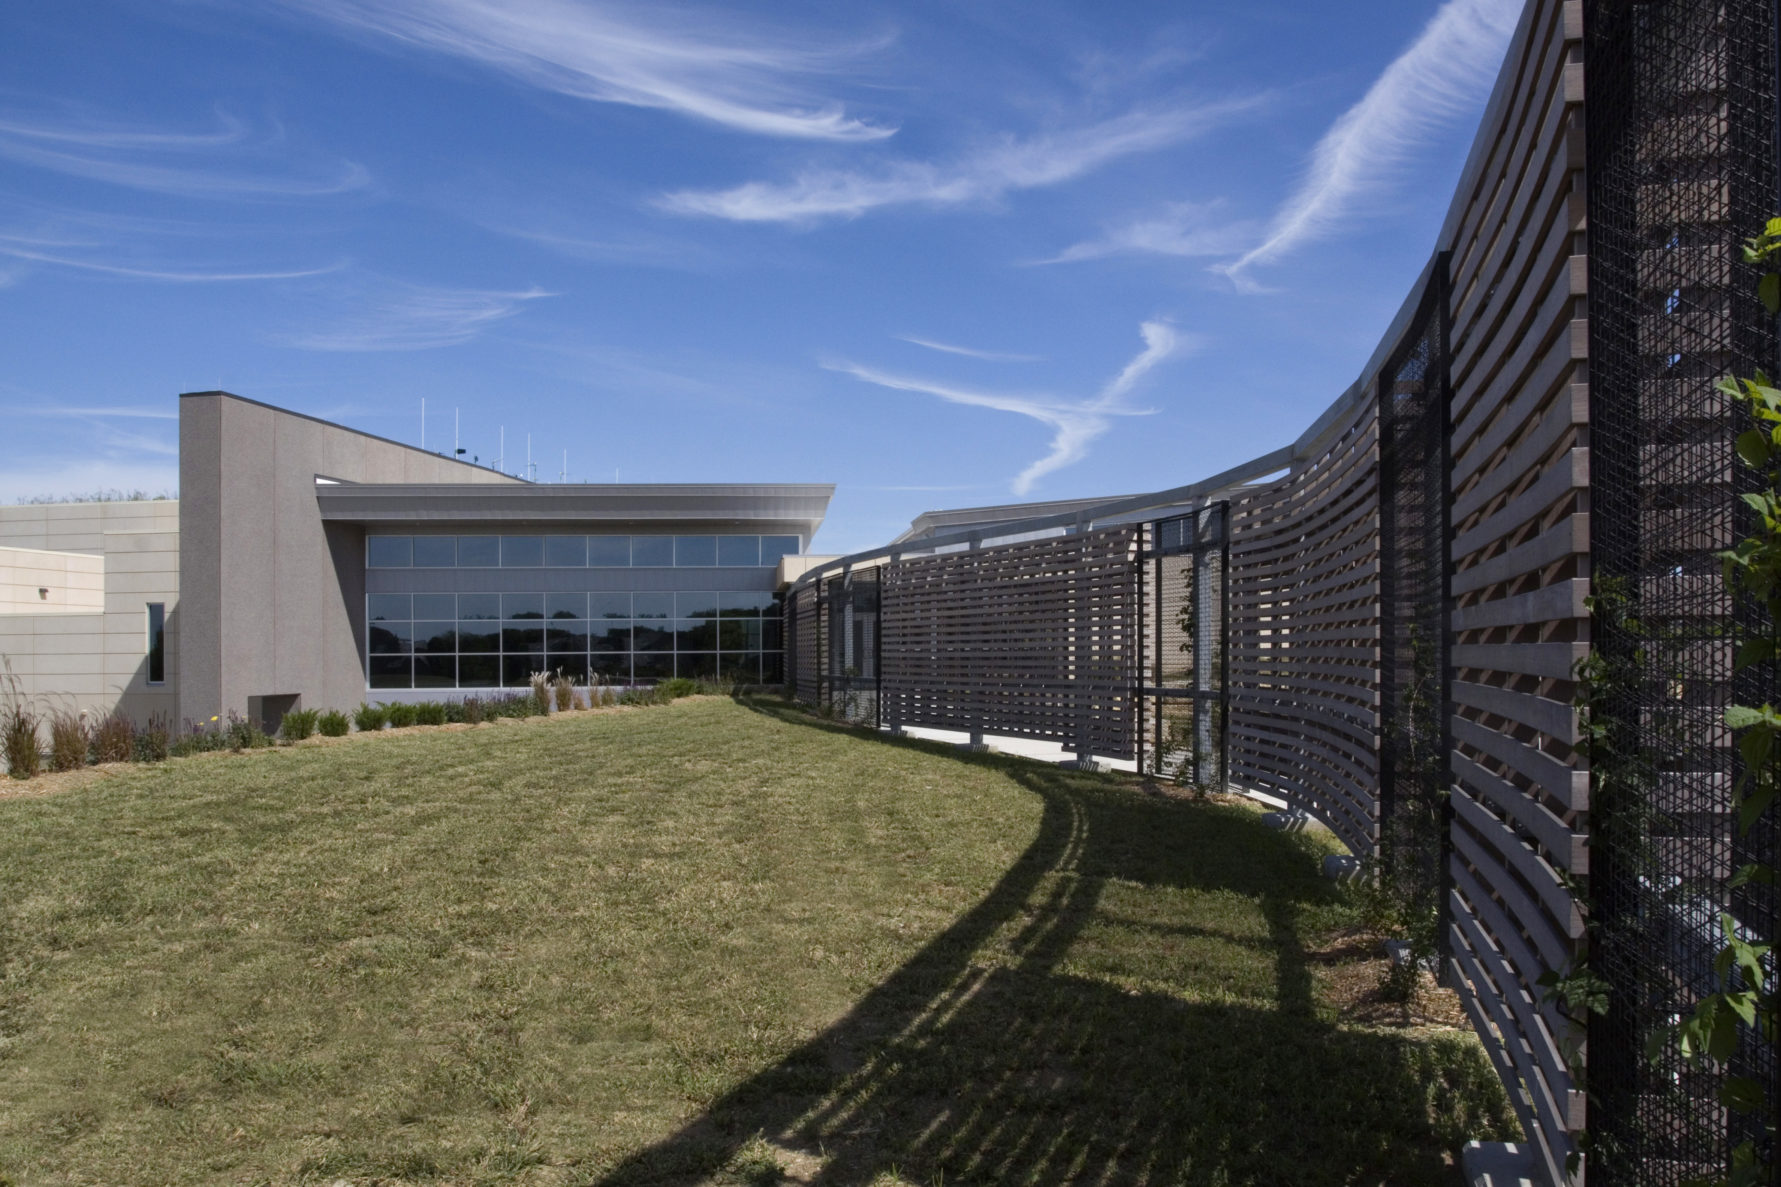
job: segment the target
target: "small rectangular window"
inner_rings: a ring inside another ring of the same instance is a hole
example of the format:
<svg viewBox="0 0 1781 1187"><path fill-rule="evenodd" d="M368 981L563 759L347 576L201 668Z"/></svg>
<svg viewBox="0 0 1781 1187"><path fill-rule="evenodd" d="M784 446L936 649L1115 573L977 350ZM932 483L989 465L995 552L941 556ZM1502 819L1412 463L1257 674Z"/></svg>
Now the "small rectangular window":
<svg viewBox="0 0 1781 1187"><path fill-rule="evenodd" d="M631 616L631 595L627 592L596 592L590 594L590 618L627 619Z"/></svg>
<svg viewBox="0 0 1781 1187"><path fill-rule="evenodd" d="M412 536L369 535L367 539L367 566L372 568L411 567L413 562Z"/></svg>
<svg viewBox="0 0 1781 1187"><path fill-rule="evenodd" d="M587 563L587 538L583 536L546 536L544 548L544 564L548 567L585 567Z"/></svg>
<svg viewBox="0 0 1781 1187"><path fill-rule="evenodd" d="M632 562L633 566L656 567L671 567L674 563L674 538L670 536L638 536L632 538Z"/></svg>
<svg viewBox="0 0 1781 1187"><path fill-rule="evenodd" d="M549 619L584 619L587 615L588 598L586 592L550 593L546 595L545 616Z"/></svg>
<svg viewBox="0 0 1781 1187"><path fill-rule="evenodd" d="M755 566L760 564L760 538L756 536L723 536L718 538L718 564L725 567L744 566Z"/></svg>
<svg viewBox="0 0 1781 1187"><path fill-rule="evenodd" d="M588 565L592 567L628 567L631 563L631 538L627 536L593 536L588 538Z"/></svg>
<svg viewBox="0 0 1781 1187"><path fill-rule="evenodd" d="M674 594L665 592L637 592L632 595L633 617L639 619L669 618L673 616L674 604Z"/></svg>
<svg viewBox="0 0 1781 1187"><path fill-rule="evenodd" d="M711 536L683 536L675 538L674 562L677 567L702 567L715 565L717 561L716 538Z"/></svg>
<svg viewBox="0 0 1781 1187"><path fill-rule="evenodd" d="M500 566L500 541L498 536L460 536L457 543L458 566L474 568L485 567L491 568Z"/></svg>
<svg viewBox="0 0 1781 1187"><path fill-rule="evenodd" d="M148 683L152 685L165 684L165 603L147 603L147 625Z"/></svg>
<svg viewBox="0 0 1781 1187"><path fill-rule="evenodd" d="M413 602L413 618L418 619L450 619L456 617L455 595L448 594L415 594Z"/></svg>
<svg viewBox="0 0 1781 1187"><path fill-rule="evenodd" d="M412 618L411 594L370 594L367 598L367 617L369 621L392 620L408 620Z"/></svg>
<svg viewBox="0 0 1781 1187"><path fill-rule="evenodd" d="M501 546L501 567L540 567L543 563L543 538L538 536L503 536Z"/></svg>
<svg viewBox="0 0 1781 1187"><path fill-rule="evenodd" d="M460 620L495 620L501 617L500 595L493 593L478 593L458 595L458 616Z"/></svg>
<svg viewBox="0 0 1781 1187"><path fill-rule="evenodd" d="M776 565L782 556L799 554L799 536L767 536L762 538L761 561L762 565Z"/></svg>
<svg viewBox="0 0 1781 1187"><path fill-rule="evenodd" d="M456 566L456 536L418 536L413 538L413 563L415 567L447 568Z"/></svg>

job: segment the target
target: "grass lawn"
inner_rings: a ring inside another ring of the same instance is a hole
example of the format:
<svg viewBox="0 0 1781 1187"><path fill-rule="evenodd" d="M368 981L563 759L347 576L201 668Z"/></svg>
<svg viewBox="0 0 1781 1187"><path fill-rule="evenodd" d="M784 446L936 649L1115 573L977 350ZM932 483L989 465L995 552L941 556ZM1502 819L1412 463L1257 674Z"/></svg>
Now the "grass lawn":
<svg viewBox="0 0 1781 1187"><path fill-rule="evenodd" d="M1458 1183L1447 1157L1467 1137L1511 1135L1503 1095L1476 1044L1460 1031L1394 1030L1345 1022L1323 998L1315 945L1352 913L1316 872L1317 839L1269 832L1250 809L1148 794L1123 779L861 735L814 721L778 702L701 698L656 708L373 737L124 769L61 795L0 800L0 1178L17 1184L376 1183L1138 1182L1212 1184Z"/></svg>

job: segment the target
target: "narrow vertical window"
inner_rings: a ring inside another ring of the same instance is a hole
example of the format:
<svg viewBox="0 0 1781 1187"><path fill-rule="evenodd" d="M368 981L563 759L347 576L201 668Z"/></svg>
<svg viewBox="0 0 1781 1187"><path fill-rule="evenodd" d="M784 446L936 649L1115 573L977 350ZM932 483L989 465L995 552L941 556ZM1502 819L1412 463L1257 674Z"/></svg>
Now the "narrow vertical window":
<svg viewBox="0 0 1781 1187"><path fill-rule="evenodd" d="M154 685L165 684L165 607L163 603L147 603L148 684Z"/></svg>

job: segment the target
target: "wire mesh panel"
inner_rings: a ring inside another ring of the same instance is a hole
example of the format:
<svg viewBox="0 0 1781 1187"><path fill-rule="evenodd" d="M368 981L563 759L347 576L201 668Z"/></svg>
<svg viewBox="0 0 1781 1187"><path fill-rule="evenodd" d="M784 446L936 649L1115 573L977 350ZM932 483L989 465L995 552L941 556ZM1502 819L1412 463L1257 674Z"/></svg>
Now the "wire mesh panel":
<svg viewBox="0 0 1781 1187"><path fill-rule="evenodd" d="M1361 400L1315 456L1298 465L1286 479L1231 500L1229 582L1230 779L1243 787L1276 795L1329 825L1355 853L1372 853L1377 841L1378 735L1378 448L1376 404Z"/></svg>
<svg viewBox="0 0 1781 1187"><path fill-rule="evenodd" d="M1732 448L1744 416L1714 389L1719 377L1774 368L1773 328L1755 296L1756 273L1739 261L1738 246L1776 212L1774 8L1769 0L1665 0L1635 5L1590 1L1587 6L1589 81L1590 344L1593 501L1591 548L1595 566L1599 663L1594 698L1608 738L1597 763L1589 886L1593 972L1609 983L1608 1010L1589 1027L1591 1170L1616 1183L1669 1184L1724 1172L1732 1144L1760 1134L1760 1119L1729 1112L1718 1102L1718 1082L1669 1053L1653 1065L1645 1057L1645 1038L1719 986L1713 967L1723 909L1759 935L1774 934L1773 890L1726 891L1726 878L1742 859L1731 810L1737 759L1723 721L1726 704L1769 701L1775 693L1731 672L1736 634L1753 626L1754 607L1731 603L1714 554L1749 532L1736 495L1752 487ZM1750 1041L1733 1061L1732 1072L1757 1078L1778 1097L1774 1048ZM1757 842L1773 852L1773 820Z"/></svg>
<svg viewBox="0 0 1781 1187"><path fill-rule="evenodd" d="M811 584L793 590L786 600L786 616L787 672L792 694L798 700L814 706L823 702L822 676L824 669L822 650L823 619L820 610L820 585Z"/></svg>
<svg viewBox="0 0 1781 1187"><path fill-rule="evenodd" d="M1090 755L1124 759L1135 758L1139 609L1137 567L1138 528L1125 526L1072 535L897 561L882 571L881 718L886 726L918 725L957 731L1047 739Z"/></svg>
<svg viewBox="0 0 1781 1187"><path fill-rule="evenodd" d="M881 585L879 566L849 571L825 582L827 606L827 671L828 705L837 716L855 724L879 724L879 620Z"/></svg>
<svg viewBox="0 0 1781 1187"><path fill-rule="evenodd" d="M1420 310L1379 379L1381 643L1380 878L1408 910L1413 950L1433 955L1443 941L1447 890L1449 749L1447 726L1448 647L1447 606L1449 449L1447 440L1448 384L1447 300L1444 257L1437 265Z"/></svg>
<svg viewBox="0 0 1781 1187"><path fill-rule="evenodd" d="M1226 574L1229 552L1229 504L1218 503L1189 514L1156 522L1146 531L1144 610L1144 698L1139 725L1143 735L1143 764L1146 770L1185 785L1222 790L1228 781L1228 702L1225 667L1228 622Z"/></svg>

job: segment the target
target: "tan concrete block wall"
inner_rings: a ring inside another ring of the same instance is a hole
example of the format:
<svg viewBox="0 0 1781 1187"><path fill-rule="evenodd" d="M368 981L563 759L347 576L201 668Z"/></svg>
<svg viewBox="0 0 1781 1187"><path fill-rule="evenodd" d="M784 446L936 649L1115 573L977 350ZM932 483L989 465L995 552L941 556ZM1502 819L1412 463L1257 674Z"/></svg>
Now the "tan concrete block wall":
<svg viewBox="0 0 1781 1187"><path fill-rule="evenodd" d="M0 506L0 546L104 554L104 534L113 531L177 531L178 519L178 500L164 500Z"/></svg>
<svg viewBox="0 0 1781 1187"><path fill-rule="evenodd" d="M21 614L43 615L91 613L102 609L104 593L104 557L89 554L0 546L0 615Z"/></svg>
<svg viewBox="0 0 1781 1187"><path fill-rule="evenodd" d="M0 654L9 661L21 693L43 713L63 707L103 715L118 707L141 723L157 713L173 720L177 707L179 560L176 502L77 504L0 508L0 535L13 540L30 537L59 549L24 553L18 546L0 548L0 566L23 556L57 560L65 572L77 575L84 604L10 613L0 612ZM148 603L165 605L166 681L148 684ZM23 585L35 599L37 586Z"/></svg>

